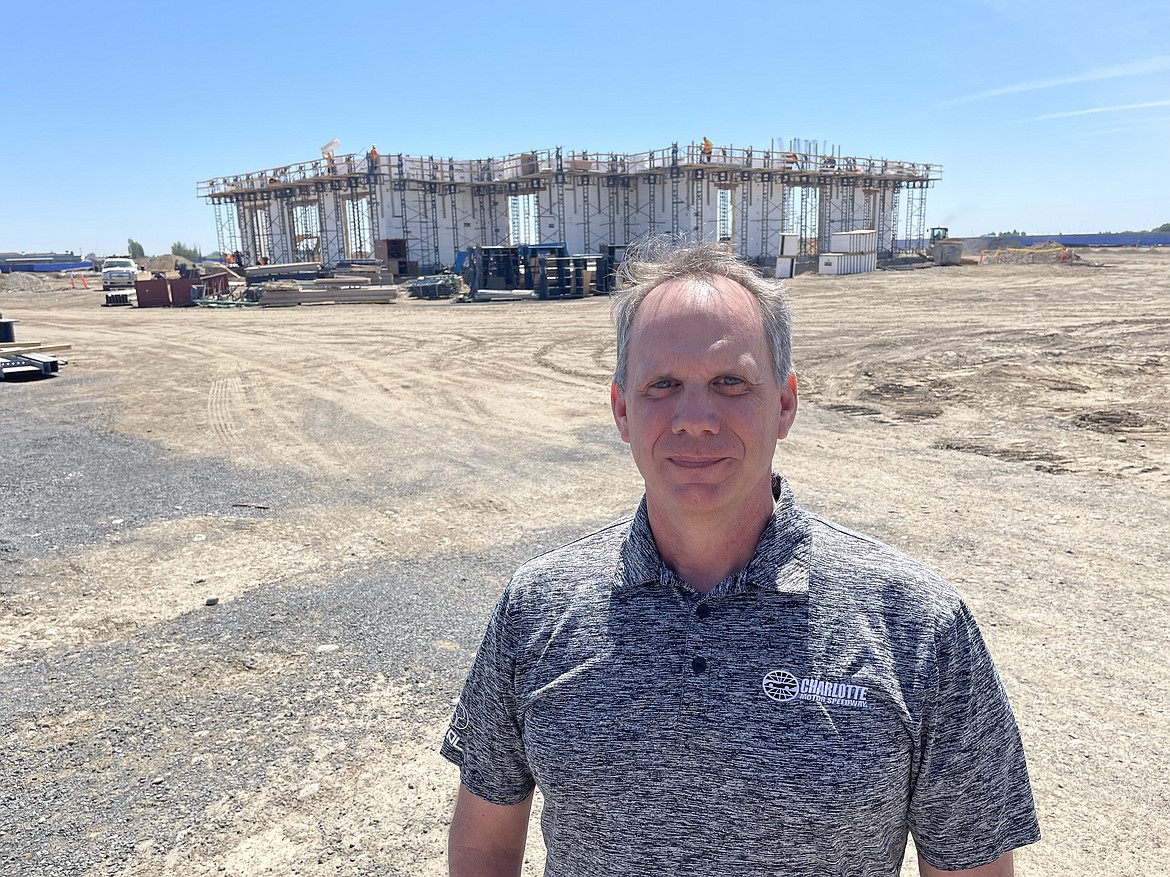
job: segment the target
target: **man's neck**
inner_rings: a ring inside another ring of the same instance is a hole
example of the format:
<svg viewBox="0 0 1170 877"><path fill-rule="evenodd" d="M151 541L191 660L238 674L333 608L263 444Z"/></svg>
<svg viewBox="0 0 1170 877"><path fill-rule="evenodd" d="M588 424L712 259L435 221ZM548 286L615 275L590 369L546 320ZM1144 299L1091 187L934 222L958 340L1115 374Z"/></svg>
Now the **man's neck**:
<svg viewBox="0 0 1170 877"><path fill-rule="evenodd" d="M763 497L749 509L740 509L729 515L723 510L703 515L667 513L648 496L647 511L652 533L660 555L667 566L701 593L706 593L722 580L744 568L750 562L762 533L773 514L775 503L769 490L767 497Z"/></svg>

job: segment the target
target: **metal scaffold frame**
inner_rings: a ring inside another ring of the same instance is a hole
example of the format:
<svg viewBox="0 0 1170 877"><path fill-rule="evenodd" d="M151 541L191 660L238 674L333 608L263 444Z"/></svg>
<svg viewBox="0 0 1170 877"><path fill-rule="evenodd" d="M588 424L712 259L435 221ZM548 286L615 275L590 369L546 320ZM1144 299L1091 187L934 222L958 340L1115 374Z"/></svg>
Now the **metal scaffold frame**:
<svg viewBox="0 0 1170 877"><path fill-rule="evenodd" d="M373 256L376 250L375 243L381 236L381 209L379 196L381 177L381 158L375 151L371 150L366 159L367 204L369 225L369 256Z"/></svg>
<svg viewBox="0 0 1170 877"><path fill-rule="evenodd" d="M740 172L741 178L738 189L740 197L738 212L735 217L734 230L737 240L737 253L744 254L748 252L748 219L751 206L751 198L752 190L750 172ZM767 255L766 249L761 250L761 255Z"/></svg>
<svg viewBox="0 0 1170 877"><path fill-rule="evenodd" d="M781 182L782 192L780 201L781 207L781 229L783 233L796 233L798 217L794 209L795 187Z"/></svg>
<svg viewBox="0 0 1170 877"><path fill-rule="evenodd" d="M770 173L762 176L761 181L762 190L761 195L760 245L759 249L762 257L773 257L777 255L777 234L789 231L787 226L791 212L791 188L783 185ZM775 189L778 185L784 190L780 198L775 198Z"/></svg>
<svg viewBox="0 0 1170 877"><path fill-rule="evenodd" d="M565 171L562 151L558 146L553 155L553 173L548 185L543 185L534 194L536 206L535 219L537 226L537 240L533 243L560 243L566 240L565 225L566 219L565 204L567 176Z"/></svg>
<svg viewBox="0 0 1170 877"><path fill-rule="evenodd" d="M905 241L905 248L908 253L924 253L927 247L926 230L926 186L910 183L907 187L905 199L906 208Z"/></svg>
<svg viewBox="0 0 1170 877"><path fill-rule="evenodd" d="M290 211L293 233L293 261L319 261L322 243L322 237L320 224L319 201L297 201L290 203Z"/></svg>
<svg viewBox="0 0 1170 877"><path fill-rule="evenodd" d="M799 250L800 256L816 256L819 251L819 201L820 189L810 185L803 185L798 187L799 197L799 221L798 230L800 246Z"/></svg>
<svg viewBox="0 0 1170 877"><path fill-rule="evenodd" d="M240 247L240 225L235 203L218 198L213 198L212 203L214 208L216 228L216 238L218 251L224 254L238 252Z"/></svg>

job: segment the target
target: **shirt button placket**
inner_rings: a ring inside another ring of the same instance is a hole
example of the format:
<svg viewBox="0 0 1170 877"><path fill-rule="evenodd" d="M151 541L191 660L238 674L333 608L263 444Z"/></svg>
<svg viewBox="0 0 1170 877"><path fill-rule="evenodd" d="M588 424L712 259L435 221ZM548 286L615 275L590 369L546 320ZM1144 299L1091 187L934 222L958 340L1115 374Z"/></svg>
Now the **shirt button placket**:
<svg viewBox="0 0 1170 877"><path fill-rule="evenodd" d="M695 647L691 662L692 678L695 701L700 715L706 715L710 698L710 664L706 640L708 621L712 614L712 607L704 600L698 603L693 610L696 621L692 641Z"/></svg>
<svg viewBox="0 0 1170 877"><path fill-rule="evenodd" d="M700 654L695 656L692 660L692 669L695 674L698 675L706 672L708 664L707 658ZM694 611L695 617L701 621L704 621L710 617L712 613L710 605L704 601L696 605ZM700 642L702 642L703 636L703 626L700 625L696 638Z"/></svg>

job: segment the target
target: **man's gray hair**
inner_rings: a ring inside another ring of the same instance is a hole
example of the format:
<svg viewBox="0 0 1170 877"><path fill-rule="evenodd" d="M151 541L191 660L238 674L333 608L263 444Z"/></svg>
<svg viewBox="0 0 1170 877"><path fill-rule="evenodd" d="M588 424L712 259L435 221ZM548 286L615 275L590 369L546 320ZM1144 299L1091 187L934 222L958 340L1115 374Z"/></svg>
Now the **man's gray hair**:
<svg viewBox="0 0 1170 877"><path fill-rule="evenodd" d="M631 248L620 266L618 288L611 296L611 310L616 332L616 365L613 379L619 390L625 391L632 327L638 311L649 293L664 283L683 278L709 282L716 278L725 278L739 284L751 294L758 305L778 384L785 385L792 370L791 314L786 288L780 281L766 278L754 267L744 262L722 244L711 242L680 242L667 237L654 237Z"/></svg>

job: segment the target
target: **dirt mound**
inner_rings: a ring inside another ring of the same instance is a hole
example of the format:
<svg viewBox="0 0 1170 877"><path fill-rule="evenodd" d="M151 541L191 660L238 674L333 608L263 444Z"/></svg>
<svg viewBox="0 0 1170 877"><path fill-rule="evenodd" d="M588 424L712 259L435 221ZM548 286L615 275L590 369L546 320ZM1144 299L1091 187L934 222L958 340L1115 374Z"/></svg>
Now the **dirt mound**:
<svg viewBox="0 0 1170 877"><path fill-rule="evenodd" d="M14 272L10 273L0 274L0 291L16 291L37 292L46 291L53 288L53 284L33 273L25 272Z"/></svg>
<svg viewBox="0 0 1170 877"><path fill-rule="evenodd" d="M180 264L190 269L194 264L184 257L172 254L165 254L149 258L138 261L140 265L145 270L153 272L156 271L177 271Z"/></svg>
<svg viewBox="0 0 1170 877"><path fill-rule="evenodd" d="M1026 247L1003 247L981 250L979 264L999 263L1016 264L1044 264L1048 263L1073 264L1081 261L1080 256L1066 246L1054 241L1049 241Z"/></svg>

